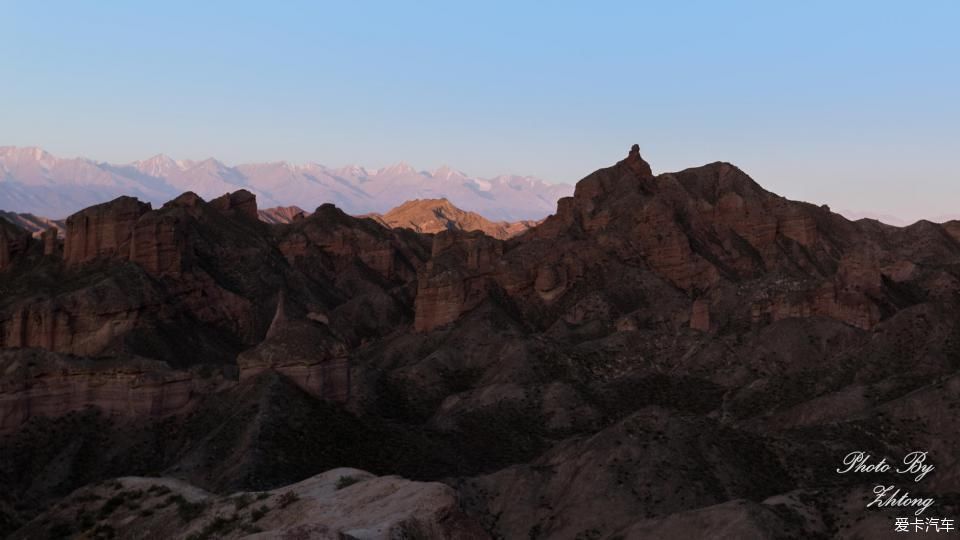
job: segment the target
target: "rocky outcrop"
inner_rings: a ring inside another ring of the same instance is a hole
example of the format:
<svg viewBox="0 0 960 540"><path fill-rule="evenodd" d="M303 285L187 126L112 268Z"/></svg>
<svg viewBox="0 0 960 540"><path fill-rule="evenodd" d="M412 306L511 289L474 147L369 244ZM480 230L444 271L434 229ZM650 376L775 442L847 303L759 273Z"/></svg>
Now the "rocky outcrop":
<svg viewBox="0 0 960 540"><path fill-rule="evenodd" d="M848 530L869 538L888 529L861 502L878 478L820 474L837 468L837 449L864 448L895 461L908 449L930 449L937 478L916 488L937 496L937 515L956 514L950 495L959 480L950 461L960 441L950 426L956 408L960 278L959 228L924 222L900 229L869 221L850 222L822 207L784 199L766 191L731 164L719 163L655 176L636 148L624 160L587 176L546 222L506 241L459 230L427 235L347 215L329 204L302 220L275 227L253 220L228 198L212 206L191 193L136 218L127 240L89 261L66 265L30 244L0 279L0 338L4 347L41 347L99 358L63 358L52 370L32 361L8 369L4 418L13 428L0 443L0 536L12 532L8 509L24 524L74 488L106 478L165 470L213 492L266 491L339 466L448 482L462 494L462 505L492 536L510 538L694 537L708 529L761 537L835 537ZM295 537L323 527L362 537L353 518L370 510L349 504L331 521L304 521L299 514L254 520L243 499L220 506L221 497L182 491L184 502L205 499L216 513L184 521L152 498L134 514L130 504L116 505L100 524L134 537L153 527L162 536L232 534L246 526ZM219 370L237 377L219 386L179 380L180 374ZM47 538L62 515L46 514L23 531ZM178 368L155 374L132 357L148 357ZM396 506L378 493L364 493L376 508ZM70 523L84 522L82 509L69 508ZM328 515L322 506L307 506L312 515ZM185 387L199 397L184 403ZM417 495L390 484L411 500ZM100 502L86 513L99 517Z"/></svg>
<svg viewBox="0 0 960 540"><path fill-rule="evenodd" d="M51 228L43 231L41 234L41 241L43 245L43 252L45 256L59 255L61 250L61 245L58 236L58 230Z"/></svg>
<svg viewBox="0 0 960 540"><path fill-rule="evenodd" d="M44 232L50 229L58 231L61 235L65 225L65 220L61 219L52 219L28 213L17 213L4 211L0 210L0 221L4 220L30 233L35 237L39 237Z"/></svg>
<svg viewBox="0 0 960 540"><path fill-rule="evenodd" d="M310 213L297 206L288 206L284 207L277 207L258 210L258 218L265 223L274 224L287 224L307 218Z"/></svg>
<svg viewBox="0 0 960 540"><path fill-rule="evenodd" d="M26 252L30 242L30 234L26 231L0 218L0 271L7 269L17 257Z"/></svg>
<svg viewBox="0 0 960 540"><path fill-rule="evenodd" d="M152 275L177 277L190 266L192 261L187 246L187 236L180 217L159 212L151 212L138 219L133 232L129 260L139 265Z"/></svg>
<svg viewBox="0 0 960 540"><path fill-rule="evenodd" d="M393 476L379 477L359 469L339 468L316 475L294 484L267 491L233 493L229 496L219 496L172 478L122 477L78 490L64 500L64 504L51 509L15 533L11 538L32 538L56 536L58 524L69 523L68 528L78 533L110 531L118 537L127 538L147 536L180 539L211 536L215 531L217 538L361 538L369 540L392 540L398 538L415 538L427 540L482 540L490 538L477 523L462 513L456 492L448 486L433 482L416 482ZM126 501L126 505L109 503L112 499Z"/></svg>
<svg viewBox="0 0 960 540"><path fill-rule="evenodd" d="M704 331L705 332L710 330L710 305L708 299L698 299L693 302L690 318L690 327L696 330Z"/></svg>
<svg viewBox="0 0 960 540"><path fill-rule="evenodd" d="M4 374L0 382L0 432L9 432L18 428L32 417L43 416L55 418L94 406L107 415L130 419L157 418L171 414L188 412L197 403L199 397L222 385L221 379L202 379L191 372L171 370L165 363L139 358L116 360L89 360L61 355L41 350L20 349L0 351L0 373Z"/></svg>
<svg viewBox="0 0 960 540"><path fill-rule="evenodd" d="M406 202L382 215L371 215L379 221L390 228L402 227L422 233L437 233L448 230L481 231L495 238L504 240L522 233L537 224L533 221L501 222L493 222L476 213L462 210L446 199L418 199Z"/></svg>
<svg viewBox="0 0 960 540"><path fill-rule="evenodd" d="M431 257L421 273L418 286L415 308L416 316L414 326L417 331L424 331L439 327L456 320L465 312L475 307L486 297L493 280L493 274L503 253L503 243L480 232L443 231L434 238Z"/></svg>
<svg viewBox="0 0 960 540"><path fill-rule="evenodd" d="M387 229L371 220L351 217L331 204L323 204L309 217L294 223L292 227L284 231L279 240L278 248L288 261L298 267L313 262L334 272L340 271L359 262L373 271L383 279L395 283L403 283L411 281L427 255L423 251L423 239L405 236Z"/></svg>
<svg viewBox="0 0 960 540"><path fill-rule="evenodd" d="M591 279L585 269L603 260L607 269L619 263L652 273L698 300L685 317L696 330L718 328L731 318L757 325L793 317L829 316L861 328L872 328L895 303L904 301L902 295L891 296L880 275L883 265L902 264L910 256L890 250L884 237L851 222L823 207L788 200L766 191L736 167L724 162L655 176L635 145L624 160L609 168L599 170L578 182L574 196L559 201L557 213L527 234L506 245L484 269L471 268L463 259L433 257L419 277L416 329L425 331L448 323L479 304L490 290L501 289L523 311L546 314L576 300L569 296L579 282ZM651 286L633 281L634 291L618 289L610 282L609 297L651 295ZM753 297L748 303L727 301L737 290L749 281ZM947 237L941 232L922 233L945 243ZM717 307L721 319L710 316ZM560 262L558 253L568 254Z"/></svg>
<svg viewBox="0 0 960 540"><path fill-rule="evenodd" d="M68 265L78 265L102 257L112 257L129 260L134 230L138 219L152 209L150 203L143 203L132 197L121 197L109 202L88 208L67 218L65 235L64 258Z"/></svg>
<svg viewBox="0 0 960 540"><path fill-rule="evenodd" d="M255 347L240 354L237 359L241 381L251 379L268 370L285 375L298 386L315 397L343 402L349 399L351 379L350 368L346 343L334 336L327 324L311 319L290 319L286 312L284 295L280 294L275 315L264 341Z"/></svg>
<svg viewBox="0 0 960 540"><path fill-rule="evenodd" d="M254 220L258 219L258 213L256 199L255 195L248 191L242 189L214 199L209 202L210 206L222 212L234 213Z"/></svg>
<svg viewBox="0 0 960 540"><path fill-rule="evenodd" d="M187 234L185 224L190 215L171 211L176 208L195 209L207 203L193 193L187 193L165 205L164 209L153 211L149 203L142 203L133 198L125 197L87 209L67 218L64 258L68 265L76 265L100 258L113 258L131 261L138 264L154 276L178 276L190 266L190 254L187 249ZM243 189L211 201L209 206L223 213L256 218L256 201L252 194Z"/></svg>

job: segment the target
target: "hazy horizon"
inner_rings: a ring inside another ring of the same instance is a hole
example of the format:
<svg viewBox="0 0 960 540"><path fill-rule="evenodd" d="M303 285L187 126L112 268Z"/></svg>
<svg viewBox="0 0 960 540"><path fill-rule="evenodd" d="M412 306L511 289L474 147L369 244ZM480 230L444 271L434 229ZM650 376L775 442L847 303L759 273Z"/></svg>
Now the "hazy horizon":
<svg viewBox="0 0 960 540"><path fill-rule="evenodd" d="M514 173L567 184L622 158L630 144L637 143L656 173L672 171L716 161L733 162L766 188L787 197L911 221L955 214L960 180L951 158L960 152L960 108L954 96L960 95L960 41L952 27L960 6L945 1L913 5L858 3L781 6L753 3L657 8L635 4L524 6L496 3L465 7L442 4L283 5L163 3L152 6L55 3L6 5L7 30L0 38L6 54L0 63L10 82L0 87L0 145L41 147L60 157L87 157L112 163L127 163L161 153L181 159L215 158L229 164L280 161L380 167L403 161L429 171L445 164L481 178Z"/></svg>

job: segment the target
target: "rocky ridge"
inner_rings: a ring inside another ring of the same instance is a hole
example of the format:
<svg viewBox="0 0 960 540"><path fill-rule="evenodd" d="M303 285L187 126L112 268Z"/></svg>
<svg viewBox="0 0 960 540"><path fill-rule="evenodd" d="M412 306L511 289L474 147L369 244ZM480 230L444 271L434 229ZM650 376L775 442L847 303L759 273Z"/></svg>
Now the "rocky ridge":
<svg viewBox="0 0 960 540"><path fill-rule="evenodd" d="M330 468L347 466L424 481L441 481L457 491L461 508L491 536L514 538L676 537L726 527L733 536L835 538L875 537L890 529L895 512L864 509L863 498L880 478L835 475L838 457L857 448L894 459L911 449L926 448L939 469L915 489L937 496L937 514L953 515L960 481L952 460L957 436L934 426L955 424L960 404L956 357L960 357L960 234L955 222L894 228L871 220L850 221L821 206L788 200L767 191L730 163L718 163L655 176L635 146L622 161L585 177L551 217L523 234L503 241L478 231L445 230L430 236L350 216L331 204L288 224L262 224L252 193L237 192L209 202L187 193L157 209L129 198L71 215L62 248L54 236L52 250L18 229L8 229L7 256L0 288L0 344L4 346L0 483L11 487L0 516L5 532L32 523L39 509L81 487L115 475L172 476L217 493L277 488Z"/></svg>

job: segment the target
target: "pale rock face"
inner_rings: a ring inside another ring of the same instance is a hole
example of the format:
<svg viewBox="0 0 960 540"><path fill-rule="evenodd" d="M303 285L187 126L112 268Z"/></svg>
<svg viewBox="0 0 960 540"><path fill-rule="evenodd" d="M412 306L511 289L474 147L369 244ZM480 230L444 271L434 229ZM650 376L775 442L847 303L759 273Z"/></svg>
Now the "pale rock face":
<svg viewBox="0 0 960 540"><path fill-rule="evenodd" d="M263 209L258 211L258 216L260 220L270 224L286 224L304 219L309 216L309 212L306 211L297 206L288 206L286 207L279 207Z"/></svg>
<svg viewBox="0 0 960 540"><path fill-rule="evenodd" d="M489 537L478 524L460 511L458 496L451 487L435 482L415 482L395 476L379 477L358 469L338 468L311 477L298 483L271 490L218 496L173 478L123 477L76 491L59 506L50 510L17 533L29 537L43 537L46 526L67 516L73 516L91 500L106 500L117 495L132 494L154 510L146 517L137 510L121 507L99 518L102 528L108 527L120 537L158 537L183 539L201 534L216 519L246 523L253 531L245 531L239 526L224 528L222 538L270 539L281 538L392 540L398 538L421 538L425 540L485 540ZM199 516L187 521L178 516L178 504L163 504L166 499L178 496L199 508ZM240 500L248 501L243 508L236 503Z"/></svg>

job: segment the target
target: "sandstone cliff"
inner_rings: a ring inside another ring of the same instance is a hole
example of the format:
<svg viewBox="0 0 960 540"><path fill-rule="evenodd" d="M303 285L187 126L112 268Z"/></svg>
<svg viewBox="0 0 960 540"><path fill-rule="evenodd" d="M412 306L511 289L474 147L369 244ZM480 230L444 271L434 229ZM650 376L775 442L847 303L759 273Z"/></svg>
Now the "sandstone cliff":
<svg viewBox="0 0 960 540"><path fill-rule="evenodd" d="M828 316L862 328L871 328L903 300L884 278L880 268L902 268L931 251L957 256L959 246L946 234L933 231L924 239L925 251L918 253L864 224L849 221L823 207L788 200L767 192L736 167L723 162L654 177L635 146L626 159L612 167L599 170L578 183L573 197L559 200L557 213L529 233L505 245L503 255L482 269L473 269L462 260L432 260L420 277L417 328L425 331L450 322L452 315L434 316L438 305L461 306L464 289L474 287L474 306L482 295L472 284L479 280L497 284L521 310L546 313L574 299L564 293L591 279L586 269L601 259L613 259L609 264L625 264L644 276L641 281L664 281L687 295L691 304L686 310L693 326L702 330L730 322L763 324L789 317ZM650 285L634 281L629 290L607 289L607 295L651 296ZM711 312L723 312L724 318L710 318ZM450 240L437 238L438 245ZM463 311L451 306L450 313ZM748 283L749 295L742 297Z"/></svg>
<svg viewBox="0 0 960 540"><path fill-rule="evenodd" d="M28 232L12 224L5 220L0 219L0 271L7 269L13 262L16 258L26 252L30 242L30 236Z"/></svg>
<svg viewBox="0 0 960 540"><path fill-rule="evenodd" d="M155 209L124 199L77 214L70 244L61 257L58 242L6 243L9 263L0 281L0 343L4 348L0 411L6 431L0 446L0 535L22 530L46 535L55 523L27 522L75 488L120 475L174 475L213 493L274 489L342 465L425 481L441 480L458 491L462 506L490 535L506 538L688 536L709 527L760 537L878 536L890 516L865 512L861 501L877 479L833 476L829 486L818 471L835 470L838 448L863 448L894 459L912 448L929 448L938 473L919 488L936 495L942 516L960 511L949 495L960 480L949 461L960 440L954 431L934 428L956 422L960 338L960 233L956 223L920 222L902 229L867 220L851 222L823 207L785 199L765 190L737 168L723 162L656 176L634 147L623 161L589 175L544 223L505 241L477 231L447 230L429 235L349 216L330 204L290 223L269 225L254 219L255 200L243 193L207 203L191 192ZM111 526L132 533L157 523L125 506ZM233 518L220 514L175 532L200 531ZM236 524L254 524L241 512Z"/></svg>
<svg viewBox="0 0 960 540"><path fill-rule="evenodd" d="M4 373L0 385L0 432L11 432L35 416L59 417L94 406L108 415L129 419L155 418L188 412L197 404L199 397L222 386L225 381L215 378L203 379L194 373L172 370L164 363L140 358L101 360L91 360L65 356L41 350L0 350L0 373Z"/></svg>

